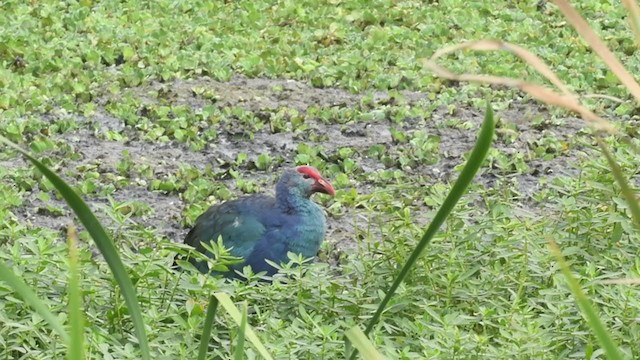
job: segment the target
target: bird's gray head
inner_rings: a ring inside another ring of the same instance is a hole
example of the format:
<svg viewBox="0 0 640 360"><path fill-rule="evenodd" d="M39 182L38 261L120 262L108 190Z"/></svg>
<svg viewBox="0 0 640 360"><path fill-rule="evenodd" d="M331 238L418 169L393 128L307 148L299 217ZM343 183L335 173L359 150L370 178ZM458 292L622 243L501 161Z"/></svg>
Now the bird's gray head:
<svg viewBox="0 0 640 360"><path fill-rule="evenodd" d="M322 177L316 169L310 166L300 166L295 169L285 171L282 176L276 187L276 193L288 193L297 195L297 196L309 198L314 193L318 192L327 194L332 196L335 195L335 190L329 181Z"/></svg>

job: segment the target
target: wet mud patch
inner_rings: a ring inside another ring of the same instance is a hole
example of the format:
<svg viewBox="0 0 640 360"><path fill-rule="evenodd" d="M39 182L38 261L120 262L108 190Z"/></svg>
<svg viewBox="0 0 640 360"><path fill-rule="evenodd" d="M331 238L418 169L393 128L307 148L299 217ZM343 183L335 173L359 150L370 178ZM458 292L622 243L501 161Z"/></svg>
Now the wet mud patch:
<svg viewBox="0 0 640 360"><path fill-rule="evenodd" d="M550 116L544 107L531 103L512 103L509 108L501 111L495 111L495 115L498 120L498 125L492 146L495 150L509 157L516 158L540 150L550 155L550 159L528 159L524 161L528 169L523 171L517 170L502 169L494 165L480 171L480 175L475 180L488 187L495 187L497 179L511 178L519 182L518 190L522 195L523 206L527 207L529 198L538 190L538 182L541 177L554 177L560 175L574 176L578 171L571 165L577 161L577 153L581 151L591 151L573 139L581 134L586 125L582 119L574 117L566 117L561 124L551 125L547 120ZM433 168L436 173L443 174L442 180L451 179L452 174L450 170L461 162L465 153L469 152L475 141L484 113L476 109L460 108L453 115L445 113L441 108L433 116L435 127L432 131L440 137L440 149L442 153L442 160ZM469 121L476 125L470 130L442 128L437 125L453 117ZM544 141L553 143L545 145Z"/></svg>
<svg viewBox="0 0 640 360"><path fill-rule="evenodd" d="M280 79L247 78L242 76L234 76L229 82L220 82L207 78L180 80L169 83L156 82L147 86L131 89L138 97L149 103L157 103L159 93L161 98L172 104L183 105L199 108L212 103L220 107L226 107L241 106L253 111L259 111L267 109L278 109L284 107L305 111L311 106L329 106L348 107L358 103L361 97L347 92L343 90L330 88L324 89L313 88L299 81ZM111 100L117 99L118 95L111 95L98 100L103 104Z"/></svg>
<svg viewBox="0 0 640 360"><path fill-rule="evenodd" d="M448 109L438 108L424 112L425 116L407 117L399 121L384 114L397 101L395 97L383 92L356 95L337 89L317 89L296 81L236 77L229 82L219 82L209 79L182 80L170 83L156 83L129 90L145 104L176 104L198 109L208 106L224 107L240 107L256 113L270 113L282 108L295 109L304 117L306 129L292 132L274 132L267 126L252 133L251 139L244 139L224 129L220 129L216 141L199 150L194 150L187 144L175 141L161 143L148 141L122 119L110 114L105 107L107 103L119 101L119 95L110 95L96 101L96 113L90 117L75 116L81 129L55 136L73 147L79 156L64 161L64 169L70 174L89 167L103 176L122 177L118 167L126 152L133 166L148 166L150 173L141 177L131 173L127 184L116 188L110 195L115 202L147 204L151 210L129 217L126 224L151 229L160 237L181 242L188 229L183 223L189 204L184 198L184 189L169 191L150 190L150 181L176 175L185 164L215 174L225 174L239 153L247 153L251 164L261 154L268 154L277 161L266 171L245 164L241 167L243 179L256 179L258 185L267 192L272 192L274 182L283 167L293 166L299 143L323 149L321 156L328 162L337 162L336 153L342 148L350 148L354 152L348 157L358 165L355 176L363 179L352 184L359 194L370 194L385 186L369 180L366 175L389 169L402 171L408 176L422 179L427 185L454 180L457 173L454 168L462 162L464 155L471 150L484 115L483 111L459 105L453 113ZM502 120L494 148L508 159L535 151L535 142L547 136L558 143L577 144L573 141L584 125L578 118L567 118L562 126L551 126L543 121L551 117L546 110L534 104L514 102L509 108L495 112ZM572 174L571 164L576 162L576 151L586 151L573 145L559 151L547 160L527 160L527 170L508 170L493 165L482 170L477 180L486 187L499 186L499 180L511 178L518 182L519 200L523 209L534 213L539 211L529 200L537 192L540 178ZM381 238L378 224L385 221L387 215L351 206L330 219L328 239L338 250L350 250L356 246L355 236ZM48 205L38 198L38 191L34 190L16 214L33 226L57 229L72 219L61 201L51 200L54 207L65 209L61 215L45 211ZM306 114L310 108L362 108L365 96L367 105L379 115L366 121L328 122ZM396 159L411 153L417 145L411 138L417 131L438 139L432 164L404 164ZM118 226L108 214L109 201L103 196L86 196L107 226ZM400 92L402 105L406 108L431 106L423 93ZM225 185L236 195L242 193L232 176L220 176L211 180ZM123 141L105 140L103 134L109 131L120 132L129 136ZM413 206L423 214L429 209L417 198ZM371 154L374 146L387 156L385 161ZM8 166L26 166L22 160L9 161ZM397 139L396 132L411 134L407 139ZM420 218L421 223L429 220Z"/></svg>

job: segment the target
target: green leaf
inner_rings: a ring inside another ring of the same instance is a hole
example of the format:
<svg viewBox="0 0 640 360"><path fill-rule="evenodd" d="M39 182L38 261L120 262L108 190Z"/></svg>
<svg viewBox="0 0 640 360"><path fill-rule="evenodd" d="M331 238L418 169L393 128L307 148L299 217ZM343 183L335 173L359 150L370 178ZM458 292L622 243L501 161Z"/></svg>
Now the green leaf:
<svg viewBox="0 0 640 360"><path fill-rule="evenodd" d="M143 360L150 360L150 353L140 307L137 300L136 292L116 249L113 243L100 223L84 201L80 197L67 183L29 153L0 135L0 141L22 154L50 181L60 193L94 240L101 253L104 257L112 272L116 281L121 289L125 301L128 307L131 318L135 328Z"/></svg>
<svg viewBox="0 0 640 360"><path fill-rule="evenodd" d="M135 50L131 47L129 46L125 46L122 51L122 55L124 59L128 61L132 59L133 58L135 54Z"/></svg>
<svg viewBox="0 0 640 360"><path fill-rule="evenodd" d="M242 360L244 357L244 351L245 335L247 319L247 305L244 301L242 309L242 315L241 322L239 326L238 336L234 353L234 360Z"/></svg>
<svg viewBox="0 0 640 360"><path fill-rule="evenodd" d="M609 360L623 359L618 346L611 337L588 298L582 291L578 282L573 276L557 244L551 239L549 239L549 245L552 252L559 264L562 272L578 304L590 327L606 354Z"/></svg>
<svg viewBox="0 0 640 360"><path fill-rule="evenodd" d="M596 137L599 146L606 158L613 175L621 189L621 191L628 205L635 225L638 230L640 230L640 203L633 190L629 185L622 170L609 150L607 146L600 137Z"/></svg>
<svg viewBox="0 0 640 360"><path fill-rule="evenodd" d="M77 244L78 240L76 228L70 224L67 230L69 257L69 286L68 295L69 293L68 307L70 330L70 338L69 351L66 357L70 360L84 360L84 320L82 306L82 300L80 286L80 280L78 254Z"/></svg>
<svg viewBox="0 0 640 360"><path fill-rule="evenodd" d="M205 360L206 358L209 340L211 336L212 327L217 310L218 306L218 299L212 295L209 299L209 303L207 309L205 320L200 342L198 356L197 360Z"/></svg>
<svg viewBox="0 0 640 360"><path fill-rule="evenodd" d="M214 295L236 323L240 327L242 322L242 317L240 312L237 308L233 303L227 293L216 293ZM268 360L273 359L257 336L253 330L250 326L246 326L245 335L256 349L260 355L264 358Z"/></svg>
<svg viewBox="0 0 640 360"><path fill-rule="evenodd" d="M345 334L349 340L355 347L359 352L364 360L381 360L385 358L380 354L361 329L357 325L348 330Z"/></svg>
<svg viewBox="0 0 640 360"><path fill-rule="evenodd" d="M59 322L57 317L51 313L47 306L42 302L31 288L26 284L7 266L0 260L0 279L6 282L14 291L20 295L25 302L35 309L38 314L46 321L47 321L53 330L57 332L62 339L67 343L69 343L69 337L61 323Z"/></svg>

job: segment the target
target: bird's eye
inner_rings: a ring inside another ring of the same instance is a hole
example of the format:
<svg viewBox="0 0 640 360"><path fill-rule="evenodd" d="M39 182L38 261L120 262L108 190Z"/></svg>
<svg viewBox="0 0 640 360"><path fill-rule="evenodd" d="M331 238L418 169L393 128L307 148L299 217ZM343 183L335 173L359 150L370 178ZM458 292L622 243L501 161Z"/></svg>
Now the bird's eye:
<svg viewBox="0 0 640 360"><path fill-rule="evenodd" d="M308 179L310 178L310 175L307 174L303 174L303 178Z"/></svg>

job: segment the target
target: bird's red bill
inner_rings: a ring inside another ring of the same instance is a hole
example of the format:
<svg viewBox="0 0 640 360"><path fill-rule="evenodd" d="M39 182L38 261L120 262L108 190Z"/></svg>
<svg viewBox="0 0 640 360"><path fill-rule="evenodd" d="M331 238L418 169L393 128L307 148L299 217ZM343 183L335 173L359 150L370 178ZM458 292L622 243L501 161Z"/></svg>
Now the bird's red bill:
<svg viewBox="0 0 640 360"><path fill-rule="evenodd" d="M313 187L315 191L324 193L333 196L335 195L335 190L331 184L326 179L322 178L316 180L316 182Z"/></svg>
<svg viewBox="0 0 640 360"><path fill-rule="evenodd" d="M335 195L335 190L331 183L327 180L322 177L318 171L318 170L313 167L309 166L299 166L297 169L298 172L307 175L312 178L316 181L312 188L314 192L319 192L327 194L333 196Z"/></svg>

